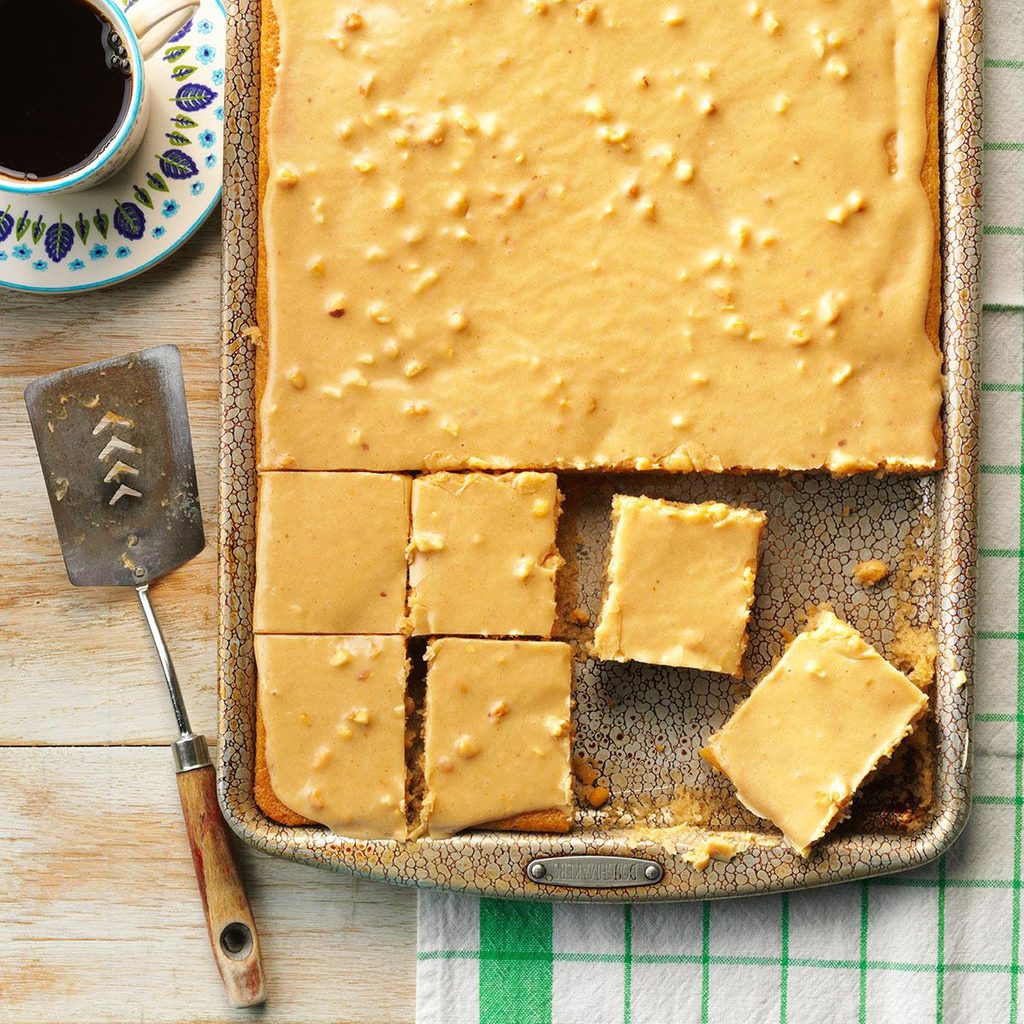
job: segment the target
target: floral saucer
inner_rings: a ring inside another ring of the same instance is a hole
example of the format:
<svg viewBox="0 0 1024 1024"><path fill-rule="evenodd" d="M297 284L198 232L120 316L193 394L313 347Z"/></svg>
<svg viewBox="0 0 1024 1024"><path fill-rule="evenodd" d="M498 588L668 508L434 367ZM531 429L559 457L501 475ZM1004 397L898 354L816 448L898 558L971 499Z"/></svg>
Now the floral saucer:
<svg viewBox="0 0 1024 1024"><path fill-rule="evenodd" d="M219 202L222 183L222 135L226 14L221 0L203 0L197 12L146 65L151 106L150 119L141 146L123 170L86 191L31 196L0 190L0 286L26 291L62 293L94 289L118 283L139 274L171 254L192 236ZM120 0L127 9L134 0Z"/></svg>

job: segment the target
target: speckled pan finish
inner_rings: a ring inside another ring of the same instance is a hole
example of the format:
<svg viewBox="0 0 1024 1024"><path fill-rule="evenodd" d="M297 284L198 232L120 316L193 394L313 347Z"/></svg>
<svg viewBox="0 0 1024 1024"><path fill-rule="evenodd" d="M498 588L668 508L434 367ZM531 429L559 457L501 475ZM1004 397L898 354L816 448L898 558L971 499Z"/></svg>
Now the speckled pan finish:
<svg viewBox="0 0 1024 1024"><path fill-rule="evenodd" d="M969 731L972 691L977 402L978 272L980 249L980 85L982 49L980 0L949 0L941 44L943 301L942 340L946 356L945 471L935 476L837 479L821 476L561 476L567 497L558 543L569 564L562 578L562 611L581 606L597 618L611 495L622 491L689 501L718 500L743 503L767 512L745 681L685 670L584 661L583 647L591 628L566 629L576 649L577 752L603 768L618 801L610 808L580 813L574 832L564 836L485 833L412 843L343 840L322 829L282 827L263 816L253 799L255 677L250 624L253 583L255 506L254 354L248 331L256 319L259 0L229 3L229 84L225 120L223 407L220 528L220 799L230 824L242 838L264 851L315 865L409 885L435 886L499 896L577 900L680 900L798 889L920 866L939 855L962 830L970 805ZM777 834L736 806L725 780L699 762L697 750L748 690L749 685L782 651L781 626L793 627L808 604L827 601L886 654L895 642L893 609L902 602L914 623L936 622L939 651L929 734L935 796L912 830L896 827L886 808L886 779L875 784L883 799L860 801L853 815L805 861L777 841ZM524 870L532 858L567 854L605 854L650 857L665 866L659 883L630 889L549 888L528 880ZM698 871L686 858L687 850L703 836L732 830L752 833L747 851ZM863 590L850 577L854 563L868 557L929 566L925 572L902 571L876 590ZM710 825L668 832L657 830L695 796L711 810ZM621 807L643 795L647 807Z"/></svg>

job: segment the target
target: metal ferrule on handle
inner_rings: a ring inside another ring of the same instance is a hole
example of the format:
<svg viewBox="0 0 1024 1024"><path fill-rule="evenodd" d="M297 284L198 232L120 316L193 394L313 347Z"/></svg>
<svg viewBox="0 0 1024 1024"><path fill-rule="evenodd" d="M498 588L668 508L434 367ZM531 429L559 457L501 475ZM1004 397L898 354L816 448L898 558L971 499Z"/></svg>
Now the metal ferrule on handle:
<svg viewBox="0 0 1024 1024"><path fill-rule="evenodd" d="M180 774L212 765L209 753L207 742L204 736L190 733L181 737L172 743L171 748L175 766L175 771Z"/></svg>

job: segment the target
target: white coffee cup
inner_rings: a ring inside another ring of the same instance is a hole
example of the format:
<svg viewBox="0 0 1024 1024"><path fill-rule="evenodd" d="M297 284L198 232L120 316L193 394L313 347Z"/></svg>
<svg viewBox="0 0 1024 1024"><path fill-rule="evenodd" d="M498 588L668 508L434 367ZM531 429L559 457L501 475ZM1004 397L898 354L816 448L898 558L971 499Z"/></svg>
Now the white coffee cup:
<svg viewBox="0 0 1024 1024"><path fill-rule="evenodd" d="M199 0L138 0L126 11L114 0L85 0L108 22L121 37L130 66L131 91L126 111L112 136L90 162L61 176L43 179L13 177L0 173L0 190L33 195L80 191L96 185L121 169L137 150L144 136L149 116L149 100L146 83L145 61L155 54L200 6Z"/></svg>

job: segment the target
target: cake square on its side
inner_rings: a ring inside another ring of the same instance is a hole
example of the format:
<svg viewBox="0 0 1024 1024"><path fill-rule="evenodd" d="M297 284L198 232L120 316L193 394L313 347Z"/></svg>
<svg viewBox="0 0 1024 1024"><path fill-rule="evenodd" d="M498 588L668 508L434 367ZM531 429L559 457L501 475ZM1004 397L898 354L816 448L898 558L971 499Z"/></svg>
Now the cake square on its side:
<svg viewBox="0 0 1024 1024"><path fill-rule="evenodd" d="M818 617L813 627L796 638L777 664L702 751L702 756L731 780L742 803L754 813L773 822L802 854L841 818L863 779L906 738L927 703L927 696L905 676L879 655L854 629L827 612Z"/></svg>
<svg viewBox="0 0 1024 1024"><path fill-rule="evenodd" d="M555 576L562 562L555 547L559 497L555 475L529 472L495 476L483 473L460 474L444 472L418 477L412 487L412 533L409 548L409 609L414 634L550 637L555 615Z"/></svg>
<svg viewBox="0 0 1024 1024"><path fill-rule="evenodd" d="M291 811L328 826L339 835L357 838L406 838L405 810L405 687L408 668L403 638L392 636L300 636L258 635L255 640L265 761L273 794Z"/></svg>
<svg viewBox="0 0 1024 1024"><path fill-rule="evenodd" d="M559 642L444 638L429 644L424 733L425 824L431 836L448 836L472 826L513 827L528 830L567 831L572 817L570 720L572 665L569 646Z"/></svg>
<svg viewBox="0 0 1024 1024"><path fill-rule="evenodd" d="M613 535L606 577L606 591L594 641L595 654L602 659L694 668L739 675L746 640L746 628L752 603L759 540L766 518L762 512L715 503L681 504L652 498L617 495L613 501Z"/></svg>
<svg viewBox="0 0 1024 1024"><path fill-rule="evenodd" d="M409 527L410 478L392 474L309 472L278 472L261 474L257 539L257 574L254 604L254 628L257 633L392 634L405 629L406 549Z"/></svg>

